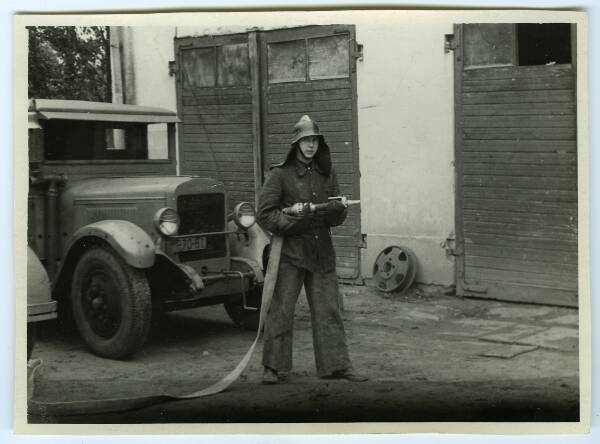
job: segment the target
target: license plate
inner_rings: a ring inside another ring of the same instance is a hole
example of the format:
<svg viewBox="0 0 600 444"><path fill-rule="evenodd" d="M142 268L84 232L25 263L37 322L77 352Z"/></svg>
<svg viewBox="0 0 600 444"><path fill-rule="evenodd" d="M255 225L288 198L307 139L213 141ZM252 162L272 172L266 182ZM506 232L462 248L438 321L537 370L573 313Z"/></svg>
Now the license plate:
<svg viewBox="0 0 600 444"><path fill-rule="evenodd" d="M174 241L172 245L171 251L174 253L197 250L206 249L206 243L207 245L206 237L202 236L191 236L189 237L185 237L179 238Z"/></svg>

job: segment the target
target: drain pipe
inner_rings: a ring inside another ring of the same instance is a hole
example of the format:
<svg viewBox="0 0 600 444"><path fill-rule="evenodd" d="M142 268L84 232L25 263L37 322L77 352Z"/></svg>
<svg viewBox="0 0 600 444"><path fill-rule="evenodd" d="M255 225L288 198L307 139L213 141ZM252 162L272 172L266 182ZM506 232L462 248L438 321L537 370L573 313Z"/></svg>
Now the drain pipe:
<svg viewBox="0 0 600 444"><path fill-rule="evenodd" d="M67 183L67 177L62 174L45 174L41 175L31 175L29 180L30 186L43 185L48 185L46 192L46 226L44 244L46 255L46 264L48 273L51 279L55 278L57 267L57 255L59 247L59 238L57 230L58 200L58 187Z"/></svg>

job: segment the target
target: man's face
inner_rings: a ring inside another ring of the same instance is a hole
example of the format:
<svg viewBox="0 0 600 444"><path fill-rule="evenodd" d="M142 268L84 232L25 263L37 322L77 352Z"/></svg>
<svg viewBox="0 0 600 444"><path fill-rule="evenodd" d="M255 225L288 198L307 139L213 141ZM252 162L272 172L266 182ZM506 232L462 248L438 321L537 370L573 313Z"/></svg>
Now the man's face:
<svg viewBox="0 0 600 444"><path fill-rule="evenodd" d="M301 154L305 159L310 160L314 157L319 147L319 136L308 136L303 138L298 141L299 149L299 155Z"/></svg>

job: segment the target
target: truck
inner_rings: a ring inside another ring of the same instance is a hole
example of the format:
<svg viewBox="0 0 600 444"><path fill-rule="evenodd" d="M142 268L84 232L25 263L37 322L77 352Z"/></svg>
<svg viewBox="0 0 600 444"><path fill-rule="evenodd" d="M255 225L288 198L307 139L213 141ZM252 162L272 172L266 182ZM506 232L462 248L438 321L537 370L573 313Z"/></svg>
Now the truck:
<svg viewBox="0 0 600 444"><path fill-rule="evenodd" d="M176 125L179 121L176 113L167 109L136 105L67 100L30 99L28 112L29 152L28 245L44 268L52 300L56 302L59 319L72 321L89 350L103 358L126 359L141 349L148 337L154 313L223 303L231 319L242 328L257 328L269 241L268 237L255 223L255 210L251 202L229 202L225 184L211 177L177 175Z"/></svg>
<svg viewBox="0 0 600 444"><path fill-rule="evenodd" d="M51 297L50 282L47 273L39 259L31 247L27 247L27 252L27 350L27 359L29 360L34 349L37 327L37 323L57 318L57 302Z"/></svg>

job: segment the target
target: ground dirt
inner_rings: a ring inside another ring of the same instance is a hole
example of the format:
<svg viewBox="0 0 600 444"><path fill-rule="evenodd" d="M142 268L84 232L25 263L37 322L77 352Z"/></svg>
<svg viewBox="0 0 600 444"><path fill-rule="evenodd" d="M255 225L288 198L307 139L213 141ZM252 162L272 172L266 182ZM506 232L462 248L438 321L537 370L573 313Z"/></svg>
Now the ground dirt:
<svg viewBox="0 0 600 444"><path fill-rule="evenodd" d="M296 313L294 347L294 368L287 383L270 386L261 385L260 346L239 380L225 392L205 398L165 403L127 412L62 417L30 416L30 422L104 423L195 422L450 421L577 421L579 412L578 355L578 314L576 309L459 298L440 287L415 287L402 294L382 294L367 286L341 286L345 308L344 315L350 353L356 370L371 379L364 383L318 379L315 374L309 311L303 296L299 302ZM234 327L221 305L159 315L155 318L150 338L143 350L127 361L115 361L99 358L88 352L77 335L60 328L55 321L44 325L32 358L44 360L35 382L35 399L49 402L144 396L163 393L180 394L194 392L215 382L235 367L253 341L254 334Z"/></svg>

